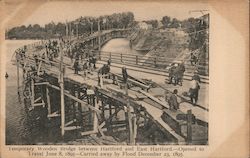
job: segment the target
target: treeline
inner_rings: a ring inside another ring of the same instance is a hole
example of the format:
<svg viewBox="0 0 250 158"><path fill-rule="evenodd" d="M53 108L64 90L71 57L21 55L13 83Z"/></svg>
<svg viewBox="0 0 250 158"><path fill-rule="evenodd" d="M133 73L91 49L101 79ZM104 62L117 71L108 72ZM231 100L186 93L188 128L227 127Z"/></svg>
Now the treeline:
<svg viewBox="0 0 250 158"><path fill-rule="evenodd" d="M175 18L171 19L170 17L166 16L163 17L161 21L163 25L162 27L165 28L178 28L184 31L189 34L190 40L189 44L189 48L190 50L194 50L199 48L201 47L205 50L203 51L207 51L207 44L206 40L208 40L208 36L209 20L209 13L198 18L194 18L192 17L181 21Z"/></svg>
<svg viewBox="0 0 250 158"><path fill-rule="evenodd" d="M78 33L79 36L87 34L89 34L98 30L98 22L99 22L101 30L113 29L113 28L117 29L118 28L127 28L132 26L135 25L134 16L135 15L131 12L126 12L122 13L115 13L111 15L107 15L98 17L81 17L73 21L62 23L61 22L57 23L51 22L47 24L43 27L37 24L25 26L26 25L18 26L6 31L6 39L45 39L62 37L66 35L66 31L68 34L75 35ZM67 28L66 26L67 23Z"/></svg>

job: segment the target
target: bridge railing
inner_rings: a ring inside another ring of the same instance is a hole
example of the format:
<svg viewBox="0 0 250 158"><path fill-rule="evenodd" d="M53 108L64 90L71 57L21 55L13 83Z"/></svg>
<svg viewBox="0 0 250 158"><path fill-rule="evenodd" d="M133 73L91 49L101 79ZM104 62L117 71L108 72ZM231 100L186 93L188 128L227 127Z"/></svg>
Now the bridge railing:
<svg viewBox="0 0 250 158"><path fill-rule="evenodd" d="M174 60L175 58L158 57L152 56L147 56L145 59L145 55L134 54L122 53L116 53L108 52L100 51L102 52L96 51L95 50L95 54L96 54L98 59L102 61L106 61L111 60L112 63L116 63L121 64L134 66L147 68L152 69L156 69L159 71L167 72L168 71L167 69ZM185 65L187 72L193 72L193 70L198 68L198 70L204 72L201 74L208 74L208 70L207 66L199 65L192 66L190 62L189 64L189 60L185 60Z"/></svg>

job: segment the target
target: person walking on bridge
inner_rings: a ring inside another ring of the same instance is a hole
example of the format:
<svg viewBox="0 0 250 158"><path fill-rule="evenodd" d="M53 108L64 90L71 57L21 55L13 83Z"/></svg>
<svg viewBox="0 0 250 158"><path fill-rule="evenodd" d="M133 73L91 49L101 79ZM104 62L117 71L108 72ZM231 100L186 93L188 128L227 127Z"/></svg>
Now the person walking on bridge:
<svg viewBox="0 0 250 158"><path fill-rule="evenodd" d="M173 62L170 66L169 73L169 80L168 84L172 84L172 81L174 77L174 72L176 68Z"/></svg>
<svg viewBox="0 0 250 158"><path fill-rule="evenodd" d="M192 66L196 65L197 61L197 57L192 53L191 52L191 57L190 61Z"/></svg>
<svg viewBox="0 0 250 158"><path fill-rule="evenodd" d="M191 86L191 88L189 90L191 103L196 104L197 104L199 94L200 84L199 86L200 81L200 77L196 74L192 77Z"/></svg>
<svg viewBox="0 0 250 158"><path fill-rule="evenodd" d="M80 59L76 58L74 65L75 74L78 74L79 68L79 60Z"/></svg>
<svg viewBox="0 0 250 158"><path fill-rule="evenodd" d="M169 94L171 95L169 96L167 101L168 101L169 106L170 110L178 110L179 108L179 103L177 99L177 95L178 91L177 89L174 89L173 93Z"/></svg>
<svg viewBox="0 0 250 158"><path fill-rule="evenodd" d="M123 82L126 83L127 83L128 75L126 67L124 66L122 69Z"/></svg>

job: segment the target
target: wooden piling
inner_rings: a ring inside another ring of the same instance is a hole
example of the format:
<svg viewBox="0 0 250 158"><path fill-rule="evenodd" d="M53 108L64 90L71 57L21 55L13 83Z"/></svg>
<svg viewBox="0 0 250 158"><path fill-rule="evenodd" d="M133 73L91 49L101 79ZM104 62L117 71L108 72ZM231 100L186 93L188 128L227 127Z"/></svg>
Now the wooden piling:
<svg viewBox="0 0 250 158"><path fill-rule="evenodd" d="M188 110L187 113L187 143L190 144L192 143L192 110Z"/></svg>
<svg viewBox="0 0 250 158"><path fill-rule="evenodd" d="M19 93L20 82L19 79L19 61L18 60L19 60L18 58L16 64L17 66L17 85L18 95Z"/></svg>
<svg viewBox="0 0 250 158"><path fill-rule="evenodd" d="M98 19L98 46L99 56L99 60L101 58L100 54L101 46L101 33L100 26L100 22Z"/></svg>
<svg viewBox="0 0 250 158"><path fill-rule="evenodd" d="M127 99L127 116L126 114L128 122L129 134L129 144L134 145L135 143L133 133L134 133L133 131L132 118L131 109L132 107L130 105L130 100L128 96L128 85L129 84L125 83L125 92Z"/></svg>
<svg viewBox="0 0 250 158"><path fill-rule="evenodd" d="M94 111L93 110L94 116L93 124L94 128L93 126L94 131L98 131L98 124L99 126L98 121L97 113ZM98 104L97 99L98 98L94 98L94 102L95 108L99 109L99 105L100 101Z"/></svg>
<svg viewBox="0 0 250 158"><path fill-rule="evenodd" d="M65 111L64 96L64 72L63 68L64 70L63 65L63 53L61 47L60 48L60 63L59 78L60 92L61 108L61 136L64 137L65 132L64 128L65 124Z"/></svg>
<svg viewBox="0 0 250 158"><path fill-rule="evenodd" d="M47 85L46 88L46 95L47 103L48 115L51 114L51 105L50 100L49 89Z"/></svg>
<svg viewBox="0 0 250 158"><path fill-rule="evenodd" d="M31 106L34 107L34 99L35 95L34 97L35 93L34 90L35 92L34 87L34 81L35 80L31 79Z"/></svg>

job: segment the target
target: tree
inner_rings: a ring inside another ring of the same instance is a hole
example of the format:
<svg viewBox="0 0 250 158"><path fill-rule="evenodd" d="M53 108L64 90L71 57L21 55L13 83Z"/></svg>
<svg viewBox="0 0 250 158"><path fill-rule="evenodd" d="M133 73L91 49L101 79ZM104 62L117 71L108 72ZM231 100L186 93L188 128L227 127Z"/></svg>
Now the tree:
<svg viewBox="0 0 250 158"><path fill-rule="evenodd" d="M180 21L175 18L173 18L171 23L170 26L172 28L178 28L180 25Z"/></svg>
<svg viewBox="0 0 250 158"><path fill-rule="evenodd" d="M144 23L151 24L153 28L157 28L158 26L158 21L156 20L148 20L143 22L146 22Z"/></svg>
<svg viewBox="0 0 250 158"><path fill-rule="evenodd" d="M161 21L164 27L167 28L168 28L171 22L171 18L168 16L164 16Z"/></svg>

